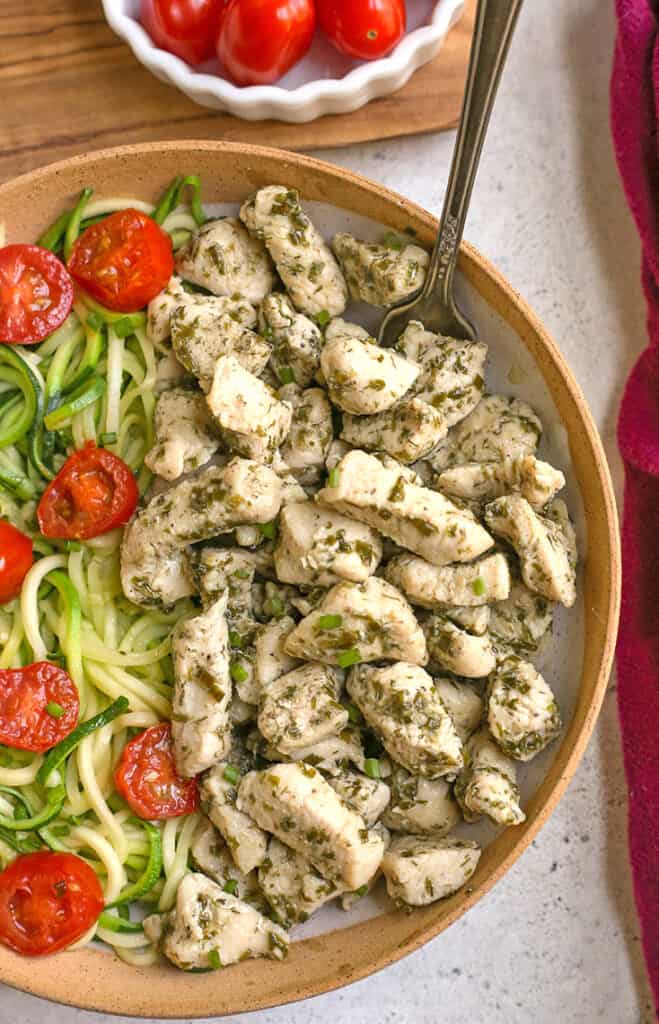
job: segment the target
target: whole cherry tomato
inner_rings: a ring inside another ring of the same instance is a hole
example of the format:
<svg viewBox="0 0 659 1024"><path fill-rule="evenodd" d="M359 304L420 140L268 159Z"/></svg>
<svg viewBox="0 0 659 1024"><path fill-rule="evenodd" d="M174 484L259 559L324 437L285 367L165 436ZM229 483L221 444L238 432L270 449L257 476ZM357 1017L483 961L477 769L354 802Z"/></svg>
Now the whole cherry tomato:
<svg viewBox="0 0 659 1024"><path fill-rule="evenodd" d="M148 728L126 744L115 772L115 786L137 816L144 819L161 820L176 817L194 812L199 804L199 791L196 779L184 779L178 776L172 750L171 727L169 723L161 723Z"/></svg>
<svg viewBox="0 0 659 1024"><path fill-rule="evenodd" d="M42 535L53 538L86 540L108 532L126 523L135 510L139 495L135 477L123 460L111 452L89 442L86 446L70 455L57 475L48 485L43 493L37 508L37 517Z"/></svg>
<svg viewBox="0 0 659 1024"><path fill-rule="evenodd" d="M0 670L0 743L13 748L36 752L44 752L54 746L75 728L79 713L79 697L77 689L69 674L58 666L49 662L44 661L31 664L23 668Z"/></svg>
<svg viewBox="0 0 659 1024"><path fill-rule="evenodd" d="M0 343L13 344L32 344L40 341L59 327L69 314L73 300L73 282L64 264L50 251L35 245L13 244L0 248Z"/></svg>
<svg viewBox="0 0 659 1024"><path fill-rule="evenodd" d="M56 952L70 945L78 939L95 923L104 907L103 893L98 877L87 863L74 854L47 851L19 855L0 875L0 943L23 955L38 956Z"/></svg>
<svg viewBox="0 0 659 1024"><path fill-rule="evenodd" d="M171 239L151 217L134 209L125 209L114 213L83 231L74 244L68 263L69 270L75 281L94 298L111 310L126 313L134 312L142 308L164 288L172 275L174 267Z"/></svg>
<svg viewBox="0 0 659 1024"><path fill-rule="evenodd" d="M140 21L157 46L178 56L187 63L194 65L202 63L214 56L216 39L219 30L220 18L227 0L141 0L140 13Z"/></svg>
<svg viewBox="0 0 659 1024"><path fill-rule="evenodd" d="M320 26L338 50L353 57L365 60L380 58L390 52L403 36L406 28L406 9L404 0L317 0L318 19Z"/></svg>
<svg viewBox="0 0 659 1024"><path fill-rule="evenodd" d="M313 0L231 0L222 18L217 44L218 57L229 77L238 85L269 84L279 79L305 55L311 43L315 27L315 9Z"/></svg>
<svg viewBox="0 0 659 1024"><path fill-rule="evenodd" d="M20 592L23 580L33 563L32 540L6 521L0 520L0 605L7 603L16 597Z"/></svg>

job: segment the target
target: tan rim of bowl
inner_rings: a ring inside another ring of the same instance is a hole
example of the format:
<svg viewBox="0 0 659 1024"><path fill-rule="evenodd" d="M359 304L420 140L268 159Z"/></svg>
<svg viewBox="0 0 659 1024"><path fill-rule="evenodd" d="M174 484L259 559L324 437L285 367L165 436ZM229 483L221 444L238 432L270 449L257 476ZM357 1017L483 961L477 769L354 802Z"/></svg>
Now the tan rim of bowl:
<svg viewBox="0 0 659 1024"><path fill-rule="evenodd" d="M443 902L407 914L392 911L372 920L294 944L285 963L254 959L231 968L230 972L188 975L168 967L135 968L90 947L37 961L21 958L0 948L0 980L23 991L82 1008L134 1016L191 1018L223 1015L269 1007L320 994L358 980L398 960L441 932L484 896L527 847L558 803L583 754L603 699L614 654L620 595L620 552L615 502L606 458L586 402L561 354L539 320L500 274L471 245L464 244L459 267L472 286L522 340L544 378L567 430L574 471L583 498L589 538L584 575L585 634L583 668L574 716L564 732L547 775L528 806L524 825L504 831L485 851L469 887ZM410 201L362 177L308 157L277 150L236 144L190 141L138 145L105 150L59 162L0 186L0 220L5 222L8 241L32 241L84 185L93 185L98 195L127 195L153 201L176 173L200 173L207 201L237 201L262 185L274 182L299 189L306 199L323 201L374 219L398 231L411 226L424 243L433 241L436 220Z"/></svg>

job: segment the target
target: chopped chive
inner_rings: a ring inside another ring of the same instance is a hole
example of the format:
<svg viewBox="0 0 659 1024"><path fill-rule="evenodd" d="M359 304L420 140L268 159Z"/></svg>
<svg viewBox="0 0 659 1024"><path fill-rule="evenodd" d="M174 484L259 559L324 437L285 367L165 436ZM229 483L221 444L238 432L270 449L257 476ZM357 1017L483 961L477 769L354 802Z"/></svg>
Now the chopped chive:
<svg viewBox="0 0 659 1024"><path fill-rule="evenodd" d="M481 577L477 577L472 583L472 589L474 593L478 596L483 596L486 592L486 586L484 581Z"/></svg>
<svg viewBox="0 0 659 1024"><path fill-rule="evenodd" d="M101 433L99 439L101 446L114 444L118 441L118 436L116 432L108 432L104 433Z"/></svg>
<svg viewBox="0 0 659 1024"><path fill-rule="evenodd" d="M223 778L232 785L237 785L241 777L238 769L232 765L226 765L223 771Z"/></svg>
<svg viewBox="0 0 659 1024"><path fill-rule="evenodd" d="M59 703L55 702L49 702L46 706L45 711L52 717L58 719L62 717L65 713L65 709Z"/></svg>
<svg viewBox="0 0 659 1024"><path fill-rule="evenodd" d="M264 603L264 610L271 618L279 618L283 617L286 611L286 607L282 598L277 595L271 595Z"/></svg>
<svg viewBox="0 0 659 1024"><path fill-rule="evenodd" d="M361 657L360 653L355 647L347 650L340 652L337 658L338 665L342 668L346 668L361 662Z"/></svg>
<svg viewBox="0 0 659 1024"><path fill-rule="evenodd" d="M353 704L349 704L346 709L348 712L349 721L355 724L359 724L363 721L363 717L361 713L357 707Z"/></svg>
<svg viewBox="0 0 659 1024"><path fill-rule="evenodd" d="M92 309L87 318L87 324L92 331L101 331L105 324L103 317L96 311Z"/></svg>
<svg viewBox="0 0 659 1024"><path fill-rule="evenodd" d="M329 322L331 318L329 312L324 309L317 314L316 319L317 323L321 326L325 326Z"/></svg>
<svg viewBox="0 0 659 1024"><path fill-rule="evenodd" d="M328 483L330 487L338 487L340 480L340 472L339 468L335 466L330 470L328 478Z"/></svg>
<svg viewBox="0 0 659 1024"><path fill-rule="evenodd" d="M238 683L244 681L250 676L248 672L241 663L237 661L232 661L230 667L230 673L232 680Z"/></svg>
<svg viewBox="0 0 659 1024"><path fill-rule="evenodd" d="M245 579L249 578L250 574L249 570L245 568L240 568L235 570L234 574L237 578L241 579Z"/></svg>
<svg viewBox="0 0 659 1024"><path fill-rule="evenodd" d="M384 233L382 241L388 248L400 251L403 247L403 243L396 234L394 231L388 231Z"/></svg>
<svg viewBox="0 0 659 1024"><path fill-rule="evenodd" d="M269 539L275 539L277 532L277 527L276 522L272 521L270 522L258 525L263 536Z"/></svg>
<svg viewBox="0 0 659 1024"><path fill-rule="evenodd" d="M323 630L331 630L340 627L343 622L343 616L339 614L327 614L325 615L321 615L318 621L319 627Z"/></svg>
<svg viewBox="0 0 659 1024"><path fill-rule="evenodd" d="M369 890L367 883L358 888L355 892L357 896L361 898L367 894Z"/></svg>
<svg viewBox="0 0 659 1024"><path fill-rule="evenodd" d="M209 951L208 956L208 961L210 966L213 970L217 970L223 967L219 953L216 949L214 949Z"/></svg>
<svg viewBox="0 0 659 1024"><path fill-rule="evenodd" d="M283 366L277 371L279 379L283 385L289 384L295 382L295 374L293 369L289 366Z"/></svg>
<svg viewBox="0 0 659 1024"><path fill-rule="evenodd" d="M134 333L134 327L130 317L126 317L113 324L113 329L116 335L120 338L125 338Z"/></svg>
<svg viewBox="0 0 659 1024"><path fill-rule="evenodd" d="M233 879L228 879L224 886L224 891L231 895L235 895L238 888L238 884L237 880Z"/></svg>
<svg viewBox="0 0 659 1024"><path fill-rule="evenodd" d="M234 630L229 630L229 642L231 647L235 649L242 649L243 645L243 639L240 633Z"/></svg>
<svg viewBox="0 0 659 1024"><path fill-rule="evenodd" d="M82 550L82 545L79 541L71 540L67 540L64 544L64 548L66 552L76 552Z"/></svg>
<svg viewBox="0 0 659 1024"><path fill-rule="evenodd" d="M372 779L379 779L381 776L379 759L374 758L367 758L364 763L364 771L367 776Z"/></svg>

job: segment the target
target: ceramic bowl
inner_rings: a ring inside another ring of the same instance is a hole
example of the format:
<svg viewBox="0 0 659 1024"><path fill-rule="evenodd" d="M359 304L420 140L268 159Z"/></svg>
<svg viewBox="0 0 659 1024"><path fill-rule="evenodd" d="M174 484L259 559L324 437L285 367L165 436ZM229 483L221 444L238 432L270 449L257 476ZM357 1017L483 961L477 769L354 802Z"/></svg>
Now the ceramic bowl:
<svg viewBox="0 0 659 1024"><path fill-rule="evenodd" d="M155 45L138 20L139 0L102 0L106 18L110 26L131 48L136 58L161 80L179 89L198 104L224 111L247 120L275 119L298 123L311 121L323 115L353 111L375 98L389 94L402 87L416 69L433 58L438 53L449 30L462 12L464 0L408 0L408 32L389 56L370 62L357 61L338 53L318 29L308 55L274 86L237 87L222 76L217 60L195 68Z"/></svg>
<svg viewBox="0 0 659 1024"><path fill-rule="evenodd" d="M549 654L539 666L556 692L566 723L560 738L519 773L526 823L506 830L482 829L483 855L469 885L450 898L407 914L393 910L379 889L359 903L355 914L325 909L297 932L287 961L249 960L220 973L186 974L168 966L136 968L93 946L36 961L21 958L0 947L0 981L43 997L96 1011L148 1017L208 1017L259 1009L319 994L362 978L411 952L453 923L488 892L536 836L566 788L585 749L603 699L614 652L619 603L620 569L617 517L608 466L586 402L561 353L535 315L497 271L472 246L463 245L456 282L461 303L489 346L487 388L526 398L537 409L546 427L540 453L564 471L568 479L567 500L576 522L581 553L578 606L569 614L559 614ZM235 204L262 185L277 183L298 189L315 220L326 234L340 227L375 238L384 226L397 231L412 230L423 244L431 244L438 225L430 215L406 199L348 171L300 155L243 145L206 142L165 142L107 150L63 161L0 186L0 215L8 241L31 241L70 204L83 185L93 185L97 194L155 199L174 175L195 172L202 176L206 204Z"/></svg>

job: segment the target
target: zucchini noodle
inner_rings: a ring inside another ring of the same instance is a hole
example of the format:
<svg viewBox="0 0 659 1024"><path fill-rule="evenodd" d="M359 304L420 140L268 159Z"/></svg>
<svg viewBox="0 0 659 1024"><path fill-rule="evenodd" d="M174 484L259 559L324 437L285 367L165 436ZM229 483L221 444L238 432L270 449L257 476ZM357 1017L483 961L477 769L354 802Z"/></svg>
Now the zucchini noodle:
<svg viewBox="0 0 659 1024"><path fill-rule="evenodd" d="M162 356L148 339L144 312L125 315L106 310L89 297L77 295L73 309L62 325L38 346L0 346L0 514L32 538L35 561L16 600L0 607L0 669L12 669L45 659L66 667L79 692L82 724L101 714L98 724L51 764L40 754L0 746L0 814L11 826L0 833L0 869L22 850L44 847L80 855L99 875L107 905L123 896L131 918L110 908L75 946L101 939L129 964L148 965L159 960L138 923L144 912L171 909L179 882L188 869L190 847L201 816L197 813L146 826L136 819L115 790L114 772L125 745L138 732L172 716L171 630L193 607L186 599L170 611L147 611L128 602L122 592L119 567L121 529L75 545L42 537L34 515L40 494L71 452L89 441L103 445L123 459L134 472L143 495L153 479L143 460L154 441L155 388L158 362ZM153 205L131 197L96 198L85 188L71 208L39 240L60 255L70 248L85 225L128 207L155 214ZM159 205L161 223L177 248L203 221L198 178L177 179ZM121 706L105 722L104 711L120 697L128 698L128 711ZM19 818L36 822L31 832L11 823ZM189 205L178 203L182 189L188 190Z"/></svg>

